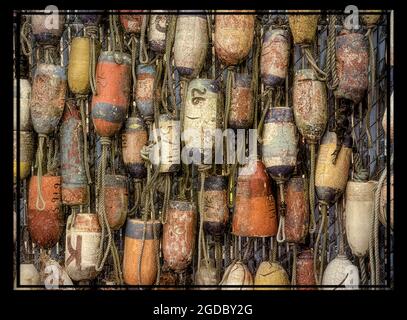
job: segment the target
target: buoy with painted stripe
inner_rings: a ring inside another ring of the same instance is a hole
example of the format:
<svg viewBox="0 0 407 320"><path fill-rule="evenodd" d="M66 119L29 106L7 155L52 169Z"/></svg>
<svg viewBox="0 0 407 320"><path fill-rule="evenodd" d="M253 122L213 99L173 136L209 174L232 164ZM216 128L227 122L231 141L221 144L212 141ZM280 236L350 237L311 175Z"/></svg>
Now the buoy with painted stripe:
<svg viewBox="0 0 407 320"><path fill-rule="evenodd" d="M137 78L134 96L138 110L145 120L153 117L154 113L154 95L155 75L156 71L154 65L138 64L136 70L136 78Z"/></svg>
<svg viewBox="0 0 407 320"><path fill-rule="evenodd" d="M164 54L166 46L166 33L169 19L170 15L160 14L152 14L150 17L148 35L148 42L150 50L160 54ZM152 10L152 13L164 13L167 11L161 10Z"/></svg>

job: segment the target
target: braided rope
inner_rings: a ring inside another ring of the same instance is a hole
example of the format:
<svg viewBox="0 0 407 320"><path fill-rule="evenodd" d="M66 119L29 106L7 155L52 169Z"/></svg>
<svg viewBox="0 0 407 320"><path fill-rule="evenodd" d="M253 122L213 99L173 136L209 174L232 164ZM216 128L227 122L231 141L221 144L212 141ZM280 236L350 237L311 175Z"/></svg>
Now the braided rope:
<svg viewBox="0 0 407 320"><path fill-rule="evenodd" d="M45 202L42 195L42 186L43 164L44 144L47 139L48 139L47 135L43 134L38 134L39 140L39 144L37 150L37 167L38 165L37 174L37 190L36 209L39 211L43 211L45 208ZM41 207L39 204L41 201Z"/></svg>
<svg viewBox="0 0 407 320"><path fill-rule="evenodd" d="M83 153L83 158L88 184L91 184L92 182L89 165L89 161L88 150L89 149L86 128L86 124L87 116L85 113L85 102L87 98L87 96L84 97L79 100L80 104L80 108L81 120L83 139L84 148Z"/></svg>
<svg viewBox="0 0 407 320"><path fill-rule="evenodd" d="M297 256L297 246L294 242L292 245L293 253L292 272L291 286L295 286L297 282L296 281L297 274L296 274ZM293 290L295 289L294 287Z"/></svg>
<svg viewBox="0 0 407 320"><path fill-rule="evenodd" d="M336 15L329 15L329 22L328 33L327 46L326 71L327 77L327 85L330 90L335 90L339 84L339 80L337 72L336 63L336 23L337 19Z"/></svg>
<svg viewBox="0 0 407 320"><path fill-rule="evenodd" d="M284 181L278 181L279 190L280 194L280 216L278 230L276 237L276 239L278 243L282 243L286 241L285 228L285 220L286 206L284 192Z"/></svg>
<svg viewBox="0 0 407 320"><path fill-rule="evenodd" d="M368 149L372 148L372 137L370 131L370 120L371 112L373 105L373 99L375 95L376 89L375 85L376 79L376 64L374 48L372 26L368 30L367 34L369 42L370 69L370 78L371 76L370 83L371 91L368 97L368 109L366 113L365 120L365 129L367 137L368 143Z"/></svg>
<svg viewBox="0 0 407 320"><path fill-rule="evenodd" d="M312 142L309 142L310 148L310 156L311 168L310 177L309 192L310 214L310 223L309 232L311 235L315 233L316 229L315 212L315 162L316 144Z"/></svg>
<svg viewBox="0 0 407 320"><path fill-rule="evenodd" d="M316 284L320 285L321 283L320 279L322 278L322 274L318 276L317 268L318 252L319 246L319 242L321 238L322 233L326 223L327 213L327 204L324 202L320 201L321 209L321 219L320 226L318 232L317 237L314 244L314 262L313 260L314 266L314 273ZM322 253L321 252L320 271L323 270L323 260Z"/></svg>

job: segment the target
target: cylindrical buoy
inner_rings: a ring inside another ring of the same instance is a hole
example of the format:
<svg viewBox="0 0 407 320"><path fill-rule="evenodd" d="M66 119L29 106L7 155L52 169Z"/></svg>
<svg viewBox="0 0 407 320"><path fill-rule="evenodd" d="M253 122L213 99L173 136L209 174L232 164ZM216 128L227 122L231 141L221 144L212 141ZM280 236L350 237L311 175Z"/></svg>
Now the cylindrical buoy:
<svg viewBox="0 0 407 320"><path fill-rule="evenodd" d="M318 25L318 22L320 15L318 14L313 15L311 14L304 15L298 14L288 14L289 25L293 38L294 44L299 45L307 45L311 44L316 34L317 29ZM302 12L307 11L317 11L315 10L289 10L289 13L291 12L294 13L300 11Z"/></svg>
<svg viewBox="0 0 407 320"><path fill-rule="evenodd" d="M254 284L261 286L261 285L266 286L272 285L275 286L281 286L290 285L289 277L287 273L281 265L277 262L263 261L259 266L256 273L254 280ZM286 290L290 288L278 287L266 287L264 288L256 287L255 290Z"/></svg>
<svg viewBox="0 0 407 320"><path fill-rule="evenodd" d="M308 200L308 194L306 178L299 176L293 176L288 182L286 186L286 192L285 199L286 203L285 222L285 234L287 242L300 243L304 241L307 234L310 216L310 210Z"/></svg>
<svg viewBox="0 0 407 320"><path fill-rule="evenodd" d="M222 290L253 290L253 288L247 287L232 287L228 288L228 286L253 286L253 277L247 266L241 261L234 262L226 268L225 272L221 281L219 284Z"/></svg>
<svg viewBox="0 0 407 320"><path fill-rule="evenodd" d="M195 285L200 285L204 286L209 285L207 286L217 285L218 283L217 275L217 271L212 261L208 264L203 260L202 259L200 267L196 272ZM209 290L214 288L209 288L205 289ZM204 288L199 288L202 290L206 290L204 289Z"/></svg>
<svg viewBox="0 0 407 320"><path fill-rule="evenodd" d="M30 113L31 86L30 82L26 79L21 79L20 77L19 81L20 87L19 98L20 104L20 108L19 123L21 131L28 131L32 130L31 118ZM13 81L13 90L14 88L13 97L13 107L14 105L13 112L14 110L13 117L13 130L16 131L17 129L17 81L15 78Z"/></svg>
<svg viewBox="0 0 407 320"><path fill-rule="evenodd" d="M258 237L268 237L277 235L277 218L274 198L271 192L270 182L263 163L259 160L255 161L251 161L241 169L237 179L235 211L233 216L232 227L232 234L239 236Z"/></svg>
<svg viewBox="0 0 407 320"><path fill-rule="evenodd" d="M254 113L253 98L253 92L251 86L251 76L244 74L235 74L235 79L234 86L232 86L231 97L231 102L230 106L228 123L230 128L237 129L247 129L252 125Z"/></svg>
<svg viewBox="0 0 407 320"><path fill-rule="evenodd" d="M141 64L137 65L136 72L136 78L137 78L134 96L136 103L138 109L141 115L145 118L152 118L154 114L154 83L156 70L154 65L149 65Z"/></svg>
<svg viewBox="0 0 407 320"><path fill-rule="evenodd" d="M185 270L191 262L194 251L196 228L196 211L195 206L193 203L185 201L170 201L166 217L166 221L163 226L163 234L162 247L164 260L168 267L175 271L179 272Z"/></svg>
<svg viewBox="0 0 407 320"><path fill-rule="evenodd" d="M296 285L308 286L312 286L316 285L314 273L313 262L313 254L310 249L302 251L297 257L296 264ZM298 288L298 290L313 290L313 288L309 288L303 287L305 288Z"/></svg>
<svg viewBox="0 0 407 320"><path fill-rule="evenodd" d="M87 280L91 280L95 278L97 274L96 268L98 261L98 252L101 239L101 229L99 223L97 214L89 213L77 213L69 216L67 220L65 250L65 269L71 279L76 281Z"/></svg>
<svg viewBox="0 0 407 320"><path fill-rule="evenodd" d="M385 226L387 226L388 217L387 212L387 203L388 199L387 194L387 180L385 180L382 186L380 193L380 198L379 217L379 221ZM394 176L393 172L391 172L390 179L390 225L391 229L393 229L394 223Z"/></svg>
<svg viewBox="0 0 407 320"><path fill-rule="evenodd" d="M183 127L185 146L186 150L194 152L194 160L199 161L196 157L203 155L212 155L215 133L216 129L221 127L222 122L222 118L220 100L220 88L215 80L207 79L194 79L189 83L185 105Z"/></svg>
<svg viewBox="0 0 407 320"><path fill-rule="evenodd" d="M335 97L350 100L355 104L359 103L363 97L368 86L368 79L369 57L368 43L363 33L351 32L344 28L337 36L336 45L336 65L339 81L338 86L334 92Z"/></svg>
<svg viewBox="0 0 407 320"><path fill-rule="evenodd" d="M295 122L297 127L301 134L308 142L315 143L321 138L326 128L328 117L327 96L325 83L317 79L314 69L301 69L295 73L293 89L293 107Z"/></svg>
<svg viewBox="0 0 407 320"><path fill-rule="evenodd" d="M157 53L163 54L165 50L166 46L166 33L168 21L170 16L163 14L153 14L150 16L148 36L149 49ZM164 13L164 10L155 10L154 13Z"/></svg>
<svg viewBox="0 0 407 320"><path fill-rule="evenodd" d="M129 103L129 97L131 85L131 59L128 54L114 53L110 51L104 51L100 54L96 70L96 88L97 94L92 97L92 108L91 115L96 132L99 136L110 137L119 131L126 116ZM120 55L123 61L123 64L115 64L114 55Z"/></svg>
<svg viewBox="0 0 407 320"><path fill-rule="evenodd" d="M38 271L34 265L35 264L29 263L21 263L19 267L20 277L20 285L23 286L30 286L39 285L41 284L40 280L40 276Z"/></svg>
<svg viewBox="0 0 407 320"><path fill-rule="evenodd" d="M131 177L139 179L145 178L147 173L145 165L143 160L141 156L141 150L148 140L148 136L146 127L144 122L140 116L136 115L128 118L125 124L125 129L122 135L122 145L123 161Z"/></svg>
<svg viewBox="0 0 407 320"><path fill-rule="evenodd" d="M42 176L41 191L45 207L41 211L41 201L38 201L40 206L38 209L36 204L38 195L38 177L33 175L30 179L28 189L28 210L27 214L28 218L28 228L32 241L41 247L47 249L53 247L58 241L62 233L63 221L61 210L61 176Z"/></svg>
<svg viewBox="0 0 407 320"><path fill-rule="evenodd" d="M236 15L225 15L219 14L215 16L215 36L214 43L216 55L222 63L228 66L232 65L236 65L243 61L248 55L253 44L255 19L255 14L249 15L250 14ZM236 12L254 12L249 10L236 10Z"/></svg>
<svg viewBox="0 0 407 320"><path fill-rule="evenodd" d="M205 178L203 196L203 227L206 233L216 236L220 236L224 234L226 225L228 221L229 215L227 204L227 191L228 181L227 176L217 175L210 175ZM198 185L202 184L199 177L198 181ZM198 191L198 198L200 195Z"/></svg>
<svg viewBox="0 0 407 320"><path fill-rule="evenodd" d="M117 230L121 228L126 220L128 207L128 196L126 176L118 175L113 175L105 174L105 189L104 198L106 214L109 225L112 230Z"/></svg>
<svg viewBox="0 0 407 320"><path fill-rule="evenodd" d="M335 288L322 288L325 290L341 290L345 289L352 290L358 289L359 283L359 272L357 267L351 263L351 262L346 256L342 255L338 255L336 258L329 262L324 272L322 281L322 285L329 286L339 286ZM345 288L338 287L343 285Z"/></svg>
<svg viewBox="0 0 407 320"><path fill-rule="evenodd" d="M175 172L179 170L180 166L181 153L180 152L180 140L181 134L179 121L172 118L166 114L161 114L159 117L159 122L158 131L155 127L155 123L153 126L152 138L154 142L154 146L152 152L152 161L154 165L159 165L159 172L164 173Z"/></svg>
<svg viewBox="0 0 407 320"><path fill-rule="evenodd" d="M298 139L294 122L292 108L288 107L275 107L268 110L264 123L262 153L262 159L267 171L275 181L287 180L294 170L297 162L297 145Z"/></svg>
<svg viewBox="0 0 407 320"><path fill-rule="evenodd" d="M345 189L348 178L350 164L350 160L352 151L351 140L347 136L343 142L342 147L337 157L335 165L332 162L332 155L337 146L337 138L336 133L327 131L321 141L316 163L315 182L316 192L318 199L324 201L329 204L334 203L343 192Z"/></svg>
<svg viewBox="0 0 407 320"><path fill-rule="evenodd" d="M144 221L140 219L128 219L126 226L124 248L123 271L124 282L129 285L153 285L156 280L157 274L157 253L159 249L160 241L161 224L159 220Z"/></svg>
<svg viewBox="0 0 407 320"><path fill-rule="evenodd" d="M371 222L373 218L374 200L374 195L377 185L377 181L369 181L365 182L357 181L348 181L346 188L346 202L345 213L346 211L345 219L346 235L348 242L353 254L359 257L363 257L367 253L369 246L369 241L371 234Z"/></svg>
<svg viewBox="0 0 407 320"><path fill-rule="evenodd" d="M38 134L49 134L55 130L62 116L64 108L67 83L65 69L59 66L51 64L44 64L40 63L36 68L33 81L30 110L31 110L31 117L34 129Z"/></svg>
<svg viewBox="0 0 407 320"><path fill-rule="evenodd" d="M20 141L19 155L19 159L17 159L17 131L13 131L13 178L15 182L17 178L17 165L20 169L20 178L21 180L25 179L29 176L34 155L34 135L32 131L20 131L19 137Z"/></svg>
<svg viewBox="0 0 407 320"><path fill-rule="evenodd" d="M141 14L120 14L120 21L122 25L124 30L128 33L133 33L137 34L141 32L141 30L143 19L145 15ZM145 11L143 10L119 10L119 12L130 12L137 13Z"/></svg>
<svg viewBox="0 0 407 320"><path fill-rule="evenodd" d="M60 143L61 149L60 158L62 186L62 203L68 205L82 205L87 203L88 199L87 179L85 169L85 164L83 160L83 143L82 124L79 115L79 113L74 103L69 103L64 113L60 129Z"/></svg>
<svg viewBox="0 0 407 320"><path fill-rule="evenodd" d="M208 28L206 15L202 14L202 15L195 14L191 15L183 14L178 16L177 20L174 44L174 62L177 69L181 76L191 79L195 78L200 72L203 66L206 56L208 48Z"/></svg>
<svg viewBox="0 0 407 320"><path fill-rule="evenodd" d="M71 49L69 54L68 77L68 81L69 89L75 94L87 94L90 88L89 70L90 58L90 39L87 37L76 37L72 39L71 45Z"/></svg>
<svg viewBox="0 0 407 320"><path fill-rule="evenodd" d="M280 86L284 84L288 71L290 52L290 35L288 30L270 28L264 33L260 61L261 78L265 86L272 86L270 87Z"/></svg>
<svg viewBox="0 0 407 320"><path fill-rule="evenodd" d="M31 21L32 31L34 38L35 42L42 45L57 45L59 42L64 28L65 18L65 14L60 14L52 13L52 17L50 20L50 16L46 14L40 15L31 15Z"/></svg>

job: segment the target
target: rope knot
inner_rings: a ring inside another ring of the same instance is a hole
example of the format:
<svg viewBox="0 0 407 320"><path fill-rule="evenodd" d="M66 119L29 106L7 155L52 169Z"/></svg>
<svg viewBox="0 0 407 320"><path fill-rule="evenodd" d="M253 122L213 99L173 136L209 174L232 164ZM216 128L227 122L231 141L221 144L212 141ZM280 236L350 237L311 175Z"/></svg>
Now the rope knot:
<svg viewBox="0 0 407 320"><path fill-rule="evenodd" d="M100 142L102 146L110 146L111 144L111 138L109 137L100 137Z"/></svg>

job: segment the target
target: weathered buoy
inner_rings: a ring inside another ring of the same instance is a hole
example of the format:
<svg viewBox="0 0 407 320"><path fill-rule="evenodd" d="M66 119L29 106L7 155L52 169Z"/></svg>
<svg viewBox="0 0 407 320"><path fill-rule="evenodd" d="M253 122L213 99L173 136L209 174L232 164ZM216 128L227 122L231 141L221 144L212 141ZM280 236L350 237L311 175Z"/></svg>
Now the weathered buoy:
<svg viewBox="0 0 407 320"><path fill-rule="evenodd" d="M286 192L285 199L286 203L285 222L285 234L287 242L300 243L304 241L307 234L310 216L310 210L308 200L307 182L305 177L297 176L293 176L288 182L286 186Z"/></svg>
<svg viewBox="0 0 407 320"><path fill-rule="evenodd" d="M76 105L73 103L68 103L64 113L60 129L60 139L61 153L60 158L62 186L62 203L68 205L82 205L87 203L88 199L87 179L85 169L85 164L83 160L83 144L82 125Z"/></svg>
<svg viewBox="0 0 407 320"><path fill-rule="evenodd" d="M293 89L293 107L295 122L298 129L303 137L310 143L317 143L324 133L327 123L328 117L327 96L325 83L317 79L314 69L301 69L295 73Z"/></svg>
<svg viewBox="0 0 407 320"><path fill-rule="evenodd" d="M143 118L152 118L154 114L154 83L156 70L154 65L149 65L141 64L137 65L136 74L137 82L136 80L135 94L134 98L138 109Z"/></svg>
<svg viewBox="0 0 407 320"><path fill-rule="evenodd" d="M120 21L126 33L133 33L137 34L141 32L141 30L143 19L145 15L141 14L134 14L135 13L143 12L145 10L119 10L119 12L128 12L126 13L132 12L133 14L120 14Z"/></svg>
<svg viewBox="0 0 407 320"><path fill-rule="evenodd" d="M105 174L105 189L104 198L106 214L109 225L112 230L117 230L121 228L126 220L128 207L128 198L127 183L126 176L118 175L113 175Z"/></svg>
<svg viewBox="0 0 407 320"><path fill-rule="evenodd" d="M232 234L239 236L258 237L266 237L275 236L277 232L277 218L274 198L271 192L270 182L263 163L259 160L255 161L251 161L242 168L238 176L236 190L236 197L235 210L232 223Z"/></svg>
<svg viewBox="0 0 407 320"><path fill-rule="evenodd" d="M254 113L253 98L253 92L251 86L251 76L244 74L235 74L235 79L234 86L232 86L231 99L231 103L229 113L229 120L228 118L229 127L235 129L247 129L252 125Z"/></svg>
<svg viewBox="0 0 407 320"><path fill-rule="evenodd" d="M202 260L201 263L200 267L197 271L195 277L195 285L209 286L216 285L218 284L217 271L212 261L210 261L208 265L205 261L206 260ZM200 290L210 290L214 288L212 288L200 288Z"/></svg>
<svg viewBox="0 0 407 320"><path fill-rule="evenodd" d="M226 225L229 217L229 212L227 204L227 191L228 181L227 176L217 175L219 176L211 175L206 177L204 182L203 203L203 227L206 233L216 236L220 236L224 234ZM202 184L199 177L198 181L198 185ZM198 192L198 197L200 196L200 192Z"/></svg>
<svg viewBox="0 0 407 320"><path fill-rule="evenodd" d="M371 27L377 24L381 17L381 10L368 10L366 11L373 12L377 12L377 14L365 14L363 13L364 9L359 15L363 24L364 24L368 27Z"/></svg>
<svg viewBox="0 0 407 320"><path fill-rule="evenodd" d="M157 275L157 254L159 250L160 240L161 224L159 220L144 221L140 219L128 219L125 234L124 248L123 271L124 282L129 285L152 285L155 283Z"/></svg>
<svg viewBox="0 0 407 320"><path fill-rule="evenodd" d="M87 94L90 88L89 68L90 66L90 48L91 42L88 37L76 37L72 39L71 45L71 49L69 54L68 77L68 81L69 89L75 94Z"/></svg>
<svg viewBox="0 0 407 320"><path fill-rule="evenodd" d="M221 127L222 121L222 109L220 101L220 89L216 81L209 79L194 79L189 83L185 105L183 127L185 145L185 149L194 153L194 162L198 164L203 162L200 157L204 154L207 155L212 155L212 149L214 144L213 139L216 129Z"/></svg>
<svg viewBox="0 0 407 320"><path fill-rule="evenodd" d="M387 180L385 180L382 186L380 193L380 198L379 217L379 221L385 226L387 226L388 217L387 216L387 205L388 201L387 192ZM394 223L394 176L393 172L391 172L390 179L390 225L391 229L393 229Z"/></svg>
<svg viewBox="0 0 407 320"><path fill-rule="evenodd" d="M288 274L280 264L276 262L267 261L263 261L259 266L256 273L254 280L254 285L265 286L273 285L277 286L290 285ZM255 290L286 290L290 288L278 287L263 287L265 288L256 287Z"/></svg>
<svg viewBox="0 0 407 320"><path fill-rule="evenodd" d="M28 131L32 130L30 111L31 87L30 82L26 79L19 79L20 90L19 94L20 108L19 122L20 127L20 131ZM13 81L13 107L14 105L13 112L14 110L13 117L13 130L17 132L17 81L15 78Z"/></svg>
<svg viewBox="0 0 407 320"><path fill-rule="evenodd" d="M39 64L36 68L33 81L31 100L30 108L32 121L34 129L37 133L46 135L52 133L56 128L62 116L64 108L67 83L65 69L59 66L51 64Z"/></svg>
<svg viewBox="0 0 407 320"><path fill-rule="evenodd" d="M280 86L284 84L288 71L290 52L290 35L288 30L270 28L264 33L261 52L260 63L261 78L265 86L272 86L270 87Z"/></svg>
<svg viewBox="0 0 407 320"><path fill-rule="evenodd" d="M311 44L316 34L317 29L318 25L318 21L320 16L319 14L312 15L312 14L303 15L299 14L288 14L288 19L290 28L293 38L294 44L299 45L307 45ZM317 10L289 10L289 13L302 12L308 12L319 11Z"/></svg>
<svg viewBox="0 0 407 320"><path fill-rule="evenodd" d="M176 290L177 284L177 278L178 280L177 274L169 269L168 270L164 270L164 266L163 269L160 275L159 284L161 286L161 285L169 286L173 286L173 287L157 287L153 290Z"/></svg>
<svg viewBox="0 0 407 320"><path fill-rule="evenodd" d="M221 281L219 284L222 287L221 290L254 290L250 287L232 287L228 288L228 286L253 286L253 277L247 266L241 261L234 262L226 268L225 272Z"/></svg>
<svg viewBox="0 0 407 320"><path fill-rule="evenodd" d="M31 21L32 31L34 38L35 42L42 45L57 45L59 42L64 28L65 18L65 14L57 14L53 12L50 20L50 16L46 14L40 15L31 15Z"/></svg>
<svg viewBox="0 0 407 320"><path fill-rule="evenodd" d="M296 264L296 285L309 286L316 285L314 273L313 262L313 254L310 249L302 251L297 257ZM313 288L309 288L303 287L305 288L298 288L298 290L313 290Z"/></svg>
<svg viewBox="0 0 407 320"><path fill-rule="evenodd" d="M144 122L140 116L136 115L127 118L125 125L125 129L122 135L122 145L123 161L131 177L139 179L146 177L146 168L143 160L141 156L141 150L148 140L148 136L146 127Z"/></svg>
<svg viewBox="0 0 407 320"><path fill-rule="evenodd" d="M181 76L191 79L195 78L200 72L203 66L206 56L208 48L208 28L206 15L190 14L192 15L185 14L177 16L177 20L173 52L174 58L174 62L177 69Z"/></svg>
<svg viewBox="0 0 407 320"><path fill-rule="evenodd" d="M339 153L335 164L332 163L332 154L335 150L337 145L337 135L333 132L327 131L321 141L321 142L317 158L315 178L315 186L318 199L324 201L329 204L334 203L343 192L345 189L348 178L350 164L350 160L352 151L351 146L351 141L347 136L343 142L342 147Z"/></svg>
<svg viewBox="0 0 407 320"><path fill-rule="evenodd" d="M363 97L368 86L368 78L369 56L368 43L363 33L351 32L344 28L337 36L336 45L336 65L339 81L338 86L334 92L335 97L350 100L355 104L359 103Z"/></svg>
<svg viewBox="0 0 407 320"><path fill-rule="evenodd" d="M162 247L164 260L168 267L175 271L180 272L186 269L191 262L194 251L196 228L196 211L195 206L193 203L185 201L174 201L169 202L168 210L166 216L166 221L163 226L163 234Z"/></svg>
<svg viewBox="0 0 407 320"><path fill-rule="evenodd" d="M359 257L363 257L367 253L369 246L369 241L371 234L371 228L373 216L374 200L374 195L377 184L377 181L358 182L360 181L348 181L346 188L346 206L345 208L346 212L345 219L346 235L348 242L353 254Z"/></svg>
<svg viewBox="0 0 407 320"><path fill-rule="evenodd" d="M166 46L166 34L168 21L169 16L164 14L151 14L149 24L148 39L149 49L157 53L163 54L165 50ZM158 13L164 13L167 11L161 10L154 10L151 12Z"/></svg>
<svg viewBox="0 0 407 320"><path fill-rule="evenodd" d="M97 214L89 213L77 213L69 216L67 220L65 250L65 269L71 279L75 281L88 280L94 279L97 275L96 267L98 262L98 254L101 237L101 229L99 223Z"/></svg>
<svg viewBox="0 0 407 320"><path fill-rule="evenodd" d="M28 194L28 210L27 214L28 218L28 229L32 240L41 247L47 249L53 247L58 241L62 233L63 221L61 210L61 176L42 176L41 191L45 209L41 210L41 203L37 209L38 185L38 176L32 176L29 181Z"/></svg>
<svg viewBox="0 0 407 320"><path fill-rule="evenodd" d="M180 140L181 134L179 121L172 118L166 114L161 114L159 117L158 131L153 123L152 138L154 142L154 147L152 151L152 159L155 166L159 165L159 172L164 173L175 172L179 170L181 158L180 147Z"/></svg>
<svg viewBox="0 0 407 320"><path fill-rule="evenodd" d="M23 286L30 286L39 285L41 284L40 279L40 275L34 264L30 263L21 263L19 268L20 276L20 285Z"/></svg>
<svg viewBox="0 0 407 320"><path fill-rule="evenodd" d="M96 76L97 86L96 84L97 95L93 95L91 116L94 124L96 133L100 136L105 137L110 137L119 131L126 116L129 103L129 97L131 85L131 72L130 68L131 64L131 59L129 55L124 53L114 53L110 51L102 51L99 57L96 72ZM114 55L120 55L123 61L123 64L115 64Z"/></svg>
<svg viewBox="0 0 407 320"><path fill-rule="evenodd" d="M253 44L255 18L255 14L249 15L250 14L236 15L225 15L219 14L215 16L215 34L214 45L216 54L222 63L228 66L236 65L243 61L248 55ZM236 12L254 12L250 10L236 10Z"/></svg>
<svg viewBox="0 0 407 320"><path fill-rule="evenodd" d="M262 153L262 159L267 171L271 176L275 180L278 182L287 180L294 170L296 165L297 155L298 150L297 148L298 138L294 121L292 108L288 107L275 107L268 110L264 123Z"/></svg>
<svg viewBox="0 0 407 320"><path fill-rule="evenodd" d="M357 267L351 263L351 262L346 256L342 255L338 255L336 258L329 262L324 272L322 281L322 285L329 286L335 286L335 288L322 288L325 290L347 290L345 289L352 290L358 289L359 283L359 272Z"/></svg>
<svg viewBox="0 0 407 320"><path fill-rule="evenodd" d="M20 172L20 178L21 180L25 179L29 176L34 155L34 135L32 131L20 131L19 137L20 141L19 155L19 159L17 159L17 131L13 131L13 176L14 182L16 182L17 176L17 166L19 166Z"/></svg>

